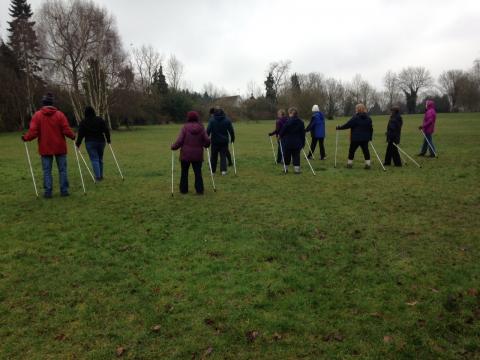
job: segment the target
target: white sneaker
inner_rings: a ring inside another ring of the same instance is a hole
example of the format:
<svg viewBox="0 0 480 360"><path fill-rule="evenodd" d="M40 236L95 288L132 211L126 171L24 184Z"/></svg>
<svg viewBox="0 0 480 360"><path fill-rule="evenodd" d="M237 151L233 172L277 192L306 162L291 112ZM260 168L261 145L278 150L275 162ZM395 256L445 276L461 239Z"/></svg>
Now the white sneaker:
<svg viewBox="0 0 480 360"><path fill-rule="evenodd" d="M222 171L221 174L222 176L226 176L227 174L227 172L226 171Z"/></svg>

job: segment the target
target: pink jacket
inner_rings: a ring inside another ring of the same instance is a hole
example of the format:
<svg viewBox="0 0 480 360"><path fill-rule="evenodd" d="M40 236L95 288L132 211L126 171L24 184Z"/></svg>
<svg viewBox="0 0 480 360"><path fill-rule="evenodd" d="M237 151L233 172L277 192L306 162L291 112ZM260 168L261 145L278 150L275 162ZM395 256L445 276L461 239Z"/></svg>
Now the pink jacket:
<svg viewBox="0 0 480 360"><path fill-rule="evenodd" d="M426 135L427 134L433 134L435 129L436 116L435 105L434 107L434 102L430 100L427 100L426 105L427 110L426 111L424 117L422 128Z"/></svg>

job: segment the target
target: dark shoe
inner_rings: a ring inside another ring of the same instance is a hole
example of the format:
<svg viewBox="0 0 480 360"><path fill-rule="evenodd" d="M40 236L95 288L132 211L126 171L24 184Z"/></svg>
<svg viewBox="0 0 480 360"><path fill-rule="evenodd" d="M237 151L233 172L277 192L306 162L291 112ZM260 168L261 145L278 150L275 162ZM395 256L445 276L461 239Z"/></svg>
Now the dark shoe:
<svg viewBox="0 0 480 360"><path fill-rule="evenodd" d="M437 157L433 154L430 154L429 157L431 158L435 158Z"/></svg>
<svg viewBox="0 0 480 360"><path fill-rule="evenodd" d="M323 160L322 161L327 159L326 155L325 157L324 157L319 160Z"/></svg>
<svg viewBox="0 0 480 360"><path fill-rule="evenodd" d="M51 199L52 198L52 194L45 194L42 196L46 199Z"/></svg>
<svg viewBox="0 0 480 360"><path fill-rule="evenodd" d="M367 165L367 163L364 167L365 170L370 170L371 169L371 165Z"/></svg>
<svg viewBox="0 0 480 360"><path fill-rule="evenodd" d="M351 164L347 164L346 167L348 169L352 169L353 167L353 165Z"/></svg>
<svg viewBox="0 0 480 360"><path fill-rule="evenodd" d="M383 166L391 166L391 163L383 163Z"/></svg>
<svg viewBox="0 0 480 360"><path fill-rule="evenodd" d="M423 157L426 155L424 153L421 153L417 154L417 157Z"/></svg>
<svg viewBox="0 0 480 360"><path fill-rule="evenodd" d="M65 193L61 193L61 197L67 197L71 195L67 192Z"/></svg>

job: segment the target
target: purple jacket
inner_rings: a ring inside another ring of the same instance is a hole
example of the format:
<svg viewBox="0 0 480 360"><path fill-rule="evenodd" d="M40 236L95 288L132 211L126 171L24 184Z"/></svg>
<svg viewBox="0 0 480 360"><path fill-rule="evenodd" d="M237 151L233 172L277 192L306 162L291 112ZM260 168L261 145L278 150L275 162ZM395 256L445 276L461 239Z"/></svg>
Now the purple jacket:
<svg viewBox="0 0 480 360"><path fill-rule="evenodd" d="M276 135L278 136L281 130L285 124L288 120L288 117L284 116L286 117L278 118L276 121L276 129L268 135L271 135L269 136Z"/></svg>
<svg viewBox="0 0 480 360"><path fill-rule="evenodd" d="M435 129L436 116L435 105L434 107L434 102L430 100L427 100L426 105L427 110L426 111L424 117L422 128L425 134L433 134Z"/></svg>
<svg viewBox="0 0 480 360"><path fill-rule="evenodd" d="M188 122L183 127L175 143L171 147L172 151L181 148L180 155L180 161L188 161L192 162L203 161L203 147L210 147L210 140L203 125L198 122Z"/></svg>

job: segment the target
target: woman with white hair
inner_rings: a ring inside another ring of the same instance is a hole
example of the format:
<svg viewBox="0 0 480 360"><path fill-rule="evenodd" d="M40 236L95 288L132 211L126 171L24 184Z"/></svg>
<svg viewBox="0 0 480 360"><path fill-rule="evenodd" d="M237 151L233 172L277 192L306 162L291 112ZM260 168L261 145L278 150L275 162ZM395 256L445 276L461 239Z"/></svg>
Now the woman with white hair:
<svg viewBox="0 0 480 360"><path fill-rule="evenodd" d="M323 113L319 109L319 105L313 105L312 110L312 117L310 122L306 129L307 133L309 130L311 133L312 139L310 151L307 158L311 159L314 152L316 148L317 142L319 143L320 153L320 160L325 160L326 158L324 143L325 133L325 118Z"/></svg>

